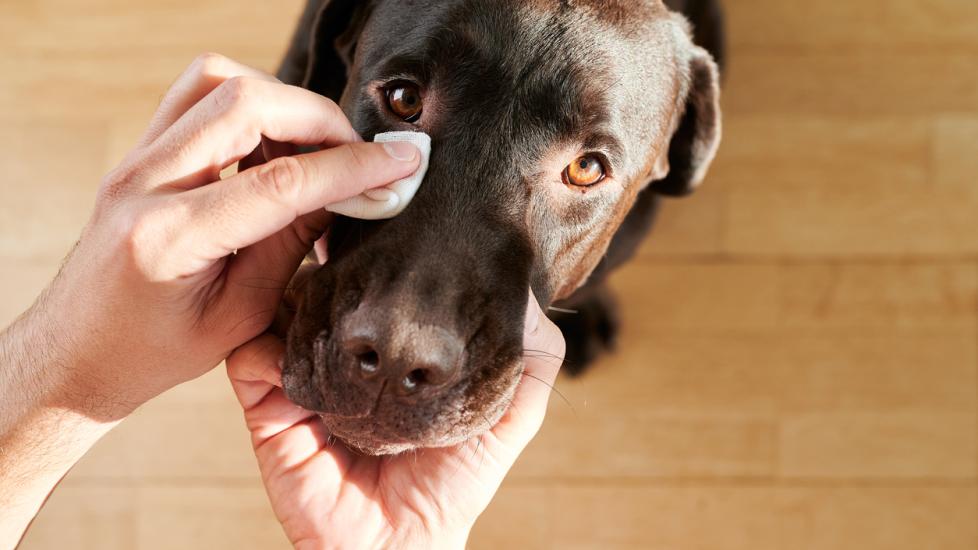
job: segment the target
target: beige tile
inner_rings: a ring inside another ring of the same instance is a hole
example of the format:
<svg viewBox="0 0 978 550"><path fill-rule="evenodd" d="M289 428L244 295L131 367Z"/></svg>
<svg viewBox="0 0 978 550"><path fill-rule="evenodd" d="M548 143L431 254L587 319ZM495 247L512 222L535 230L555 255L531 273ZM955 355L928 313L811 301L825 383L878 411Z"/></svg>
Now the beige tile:
<svg viewBox="0 0 978 550"><path fill-rule="evenodd" d="M555 489L512 487L505 489L500 502L512 502L515 510L493 504L477 525L471 541L473 548L525 547L521 530L509 528L510 521L520 521L520 510L533 510L533 525L527 548L572 549L637 549L662 550L723 548L761 550L778 548L776 522L776 494L762 489L734 489L690 487L670 487L587 486ZM553 502L561 502L560 508L552 507Z"/></svg>
<svg viewBox="0 0 978 550"><path fill-rule="evenodd" d="M822 116L790 114L766 115L740 115L733 109L725 117L724 142L702 190L687 199L666 201L655 227L642 250L642 255L651 257L760 252L752 248L730 246L730 239L740 239L740 233L749 229L751 240L798 239L800 245L808 244L801 238L810 235L833 239L829 244L840 245L840 252L846 251L853 227L871 229L881 221L867 218L878 198L865 191L867 181L885 184L885 194L896 192L908 197L929 193L929 171L933 130L928 118L901 116ZM891 229L902 221L890 219L894 212L882 209L878 213L890 234L879 233L884 245L894 246L918 228L908 226L904 235ZM925 215L938 219L944 212L933 210L951 199L969 199L963 204L948 204L967 213L978 213L978 199L970 201L970 196L959 194L941 198ZM867 202L863 210L839 211L839 198L848 194ZM795 217L807 207L826 219L815 224ZM810 197L825 197L824 204L809 205ZM767 219L781 223L772 235ZM760 203L768 193L778 203Z"/></svg>
<svg viewBox="0 0 978 550"><path fill-rule="evenodd" d="M620 355L606 359L580 380L560 379L556 388L565 398L553 394L547 423L514 475L521 478L574 480L579 477L618 477L737 478L775 475L779 464L794 476L819 465L818 455L811 454L813 465L805 461L809 454L822 447L835 456L821 466L843 479L861 476L961 477L976 474L975 388L978 384L973 337L936 335L864 336L831 335L822 337L776 333L699 336L676 334L633 342L626 336Z"/></svg>
<svg viewBox="0 0 978 550"><path fill-rule="evenodd" d="M978 35L973 31L978 23L978 7L975 3L958 0L891 0L882 5L875 2L806 2L792 3L775 0L741 0L727 7L727 15L731 28L730 39L737 48L771 48L775 46L836 51L842 48L865 49L902 49L912 51L927 51L959 47L974 48L978 43Z"/></svg>
<svg viewBox="0 0 978 550"><path fill-rule="evenodd" d="M562 489L511 487L504 490L508 495L499 500L532 512L533 531L526 548L587 548L695 550L718 549L783 550L918 550L925 547L946 550L971 550L978 541L975 518L976 492L974 487L931 487L909 488L866 487L815 488L803 487L638 487L606 486L598 487L567 487ZM519 510L492 506L472 534L472 548L524 547L523 531L509 528L510 522L522 520ZM537 534L546 527L547 537ZM545 510L545 518L539 518L540 509Z"/></svg>
<svg viewBox="0 0 978 550"><path fill-rule="evenodd" d="M746 184L764 182L781 187L793 185L820 187L858 187L865 181L884 182L896 189L921 189L927 182L933 130L928 118L920 116L862 115L817 115L801 112L749 115L733 112L724 117L724 141L721 148L722 161L711 176L722 181L727 189L733 191Z"/></svg>
<svg viewBox="0 0 978 550"><path fill-rule="evenodd" d="M973 221L978 211L978 192L972 187L935 185L930 168L935 133L946 137L937 140L938 150L954 155L954 126L933 128L928 120L920 117L860 116L822 116L790 114L786 116L730 116L725 147L727 161L724 170L714 175L724 181L727 197L722 251L733 255L822 256L930 256L936 254L971 254L978 249L978 240ZM936 168L939 175L955 168ZM961 163L934 161L954 166Z"/></svg>
<svg viewBox="0 0 978 550"><path fill-rule="evenodd" d="M94 196L102 176L105 139L105 126L96 119L82 120L38 120L29 122L22 120L3 120L5 130L0 137L0 165L5 166L0 186L0 255L7 260L21 259L48 263L61 260L76 241L94 205ZM54 155L58 162L50 161Z"/></svg>
<svg viewBox="0 0 978 550"><path fill-rule="evenodd" d="M915 264L894 262L890 263L840 263L788 266L779 269L782 273L779 297L779 321L782 327L805 330L857 331L861 333L911 330L915 332L974 333L978 316L975 306L978 301L978 271L973 264L956 262Z"/></svg>
<svg viewBox="0 0 978 550"><path fill-rule="evenodd" d="M978 112L978 91L972 69L978 59L978 55L969 49L930 53L889 49L876 51L848 48L822 53L795 51L773 47L748 51L736 51L731 56L731 65L725 89L725 104L729 112L740 114L779 114L791 116L801 114L838 115L856 118L866 115L928 115L957 112Z"/></svg>
<svg viewBox="0 0 978 550"><path fill-rule="evenodd" d="M885 262L804 263L800 264L758 262L744 263L705 262L659 263L637 261L615 274L611 286L619 300L625 330L645 334L681 332L701 334L794 329L824 333L890 333L903 330L966 333L974 330L978 313L974 307L978 297L978 270L971 263L951 262L919 263Z"/></svg>
<svg viewBox="0 0 978 550"><path fill-rule="evenodd" d="M778 457L780 475L789 477L840 478L917 478L929 476L973 480L978 476L978 453L975 436L978 430L975 414L919 414L840 413L826 412L820 414L789 416L782 419Z"/></svg>
<svg viewBox="0 0 978 550"><path fill-rule="evenodd" d="M136 518L139 512L136 506L136 491L128 487L83 487L61 486L50 498L28 532L21 546L21 550L38 550L62 548L70 548L80 550L131 550L136 548Z"/></svg>
<svg viewBox="0 0 978 550"><path fill-rule="evenodd" d="M559 514L553 514L553 548L595 548L696 549L703 548L756 549L773 548L776 543L774 525L774 500L768 491L747 489L655 488L605 487L599 488L563 489L555 492L554 498L568 503Z"/></svg>
<svg viewBox="0 0 978 550"><path fill-rule="evenodd" d="M624 330L637 339L644 335L662 332L727 332L734 328L738 330L763 330L777 327L779 311L779 288L788 276L782 268L769 264L734 264L715 262L658 263L640 260L628 265L612 276L611 285L619 302ZM622 352L629 349L623 343Z"/></svg>
<svg viewBox="0 0 978 550"><path fill-rule="evenodd" d="M196 487L174 488L154 487L141 489L139 493L139 515L136 522L137 550L209 548L260 549L284 549L290 547L282 529L271 510L264 491L260 486L240 487Z"/></svg>
<svg viewBox="0 0 978 550"><path fill-rule="evenodd" d="M540 550L553 548L552 529L553 504L557 495L545 488L526 488L507 482L489 507L476 524L470 536L467 547L471 550L495 550L516 545L522 550Z"/></svg>
<svg viewBox="0 0 978 550"><path fill-rule="evenodd" d="M776 332L756 334L731 332L725 335L692 335L670 334L648 336L627 332L621 344L622 354L604 359L580 380L560 380L557 387L573 405L598 413L643 411L666 415L675 414L761 415L835 410L907 412L920 411L965 412L975 410L976 364L974 340L966 336L905 334L885 336L829 335L824 336Z"/></svg>
<svg viewBox="0 0 978 550"><path fill-rule="evenodd" d="M779 492L779 536L782 548L804 550L914 550L928 548L947 550L966 550L975 548L978 542L976 510L978 506L974 485L966 487L930 488L875 488L861 487L786 489Z"/></svg>
<svg viewBox="0 0 978 550"><path fill-rule="evenodd" d="M777 471L778 429L772 417L753 417L745 415L658 415L640 412L606 411L600 412L583 409L575 415L562 410L565 404L554 402L545 427L524 455L512 473L513 479L551 479L556 484L591 478L607 479L620 478L717 478L772 477Z"/></svg>
<svg viewBox="0 0 978 550"><path fill-rule="evenodd" d="M973 197L978 196L978 156L974 153L978 145L978 116L954 114L936 118L935 131L933 167L935 184L941 188L957 189L971 192Z"/></svg>
<svg viewBox="0 0 978 550"><path fill-rule="evenodd" d="M201 379L183 386L143 407L99 442L70 475L70 479L98 481L121 480L134 481L142 479L211 482L215 480L254 480L259 473L241 411L231 392L222 367Z"/></svg>
<svg viewBox="0 0 978 550"><path fill-rule="evenodd" d="M904 330L971 333L976 325L975 303L978 299L978 271L973 264L959 262L907 263L903 262L773 263L768 262L728 263L720 261L692 261L672 262L636 261L614 274L611 286L619 300L624 327L636 335L666 332L719 333L792 329L842 332L881 333Z"/></svg>
<svg viewBox="0 0 978 550"><path fill-rule="evenodd" d="M14 260L7 260L6 265L0 266L0 308L0 327L5 327L13 321L33 304L36 298L52 279L57 272L60 263L52 261L39 263Z"/></svg>
<svg viewBox="0 0 978 550"><path fill-rule="evenodd" d="M87 114L122 119L131 116L147 116L155 107L163 93L195 56L206 51L216 51L267 71L274 71L285 50L303 4L298 0L282 3L256 4L245 9L231 3L221 2L204 4L182 1L163 6L134 9L128 4L112 1L79 9L66 2L49 3L36 13L22 14L13 38L18 54L0 57L0 68L6 76L0 99L0 114L72 116L82 104Z"/></svg>
<svg viewBox="0 0 978 550"><path fill-rule="evenodd" d="M918 189L895 188L886 181L865 181L856 186L817 186L759 181L755 183L744 183L731 190L728 215L729 225L724 238L724 250L731 254L776 256L797 258L812 257L850 258L855 257L920 257L973 255L978 249L978 234L973 230L978 203L971 191L938 188Z"/></svg>
<svg viewBox="0 0 978 550"><path fill-rule="evenodd" d="M974 339L949 335L934 335L860 336L852 335L826 338L811 337L773 338L776 342L766 345L772 355L764 355L761 364L779 372L780 378L774 391L778 392L780 415L835 412L850 413L921 414L925 416L936 413L972 414L975 410L975 389L978 385ZM970 444L961 442L968 449Z"/></svg>
<svg viewBox="0 0 978 550"><path fill-rule="evenodd" d="M713 176L721 169L716 169L693 195L680 199L663 199L660 210L657 214L654 227L637 253L637 257L679 257L708 255L715 255L720 252L723 224L724 202L726 197L721 178Z"/></svg>

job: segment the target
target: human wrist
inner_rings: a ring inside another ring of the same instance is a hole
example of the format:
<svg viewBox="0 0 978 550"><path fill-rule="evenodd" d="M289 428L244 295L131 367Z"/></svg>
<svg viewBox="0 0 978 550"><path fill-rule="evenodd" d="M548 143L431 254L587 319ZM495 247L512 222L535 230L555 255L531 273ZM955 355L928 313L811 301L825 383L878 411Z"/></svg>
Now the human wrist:
<svg viewBox="0 0 978 550"><path fill-rule="evenodd" d="M45 325L36 305L0 334L0 511L0 548L14 547L52 489L95 442L114 426L117 422L94 418L83 403L66 400L63 391L76 367L63 343L52 339L57 331Z"/></svg>
<svg viewBox="0 0 978 550"><path fill-rule="evenodd" d="M100 358L82 343L86 341L94 341L94 335L85 334L76 327L68 312L73 309L54 305L57 298L53 284L18 320L0 335L3 362L5 371L0 389L0 396L16 404L15 414L7 417L12 418L46 408L75 413L94 420L110 422L120 420L135 410L139 403L112 397L125 394L116 382L105 377L105 358Z"/></svg>
<svg viewBox="0 0 978 550"><path fill-rule="evenodd" d="M0 400L4 414L0 416L0 436L7 433L12 427L41 407L50 396L58 383L59 369L45 369L38 366L45 362L41 357L49 355L52 351L45 337L36 332L33 307L0 333L0 395Z"/></svg>

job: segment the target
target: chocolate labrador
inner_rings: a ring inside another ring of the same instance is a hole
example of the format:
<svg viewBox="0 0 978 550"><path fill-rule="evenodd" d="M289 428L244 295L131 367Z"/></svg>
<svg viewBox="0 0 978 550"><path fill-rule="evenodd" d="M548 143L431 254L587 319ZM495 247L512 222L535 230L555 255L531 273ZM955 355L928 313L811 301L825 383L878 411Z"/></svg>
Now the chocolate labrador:
<svg viewBox="0 0 978 550"><path fill-rule="evenodd" d="M279 75L284 82L301 85L336 100L365 139L386 131L421 129L433 138L433 152L427 177L411 205L397 218L379 223L339 218L328 234L329 261L306 282L289 336L283 383L291 401L320 413L330 432L364 454L391 454L421 447L447 447L484 432L503 415L522 373L522 324L529 289L543 305L572 310L555 318L568 339L570 368L578 370L614 342L614 307L603 285L605 276L631 256L652 223L659 197L687 195L701 182L721 139L717 59L722 55L721 15L716 1L598 0L310 0ZM689 21L669 7L681 10L694 22L698 47Z"/></svg>

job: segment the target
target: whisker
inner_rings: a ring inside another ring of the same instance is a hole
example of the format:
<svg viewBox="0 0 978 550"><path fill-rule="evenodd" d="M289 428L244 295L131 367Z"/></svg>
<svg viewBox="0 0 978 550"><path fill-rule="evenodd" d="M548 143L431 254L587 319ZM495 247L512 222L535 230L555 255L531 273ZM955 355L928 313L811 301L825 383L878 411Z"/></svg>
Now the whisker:
<svg viewBox="0 0 978 550"><path fill-rule="evenodd" d="M548 311L567 314L577 314L581 313L577 310L574 310L556 307L552 306L548 307Z"/></svg>
<svg viewBox="0 0 978 550"><path fill-rule="evenodd" d="M484 435L490 431L493 427L484 412L479 412L480 415L484 421L486 426L485 433L478 435L476 446L473 450L470 460L474 458L482 445ZM480 459L479 469L481 469L481 461Z"/></svg>
<svg viewBox="0 0 978 550"><path fill-rule="evenodd" d="M578 417L576 409L571 402L567 399L565 395L553 385L536 376L531 374L524 371L522 375L538 381L539 382L550 388L552 393L556 393L570 408L575 416Z"/></svg>
<svg viewBox="0 0 978 550"><path fill-rule="evenodd" d="M482 443L482 439L483 435L479 435L477 438L476 446L474 448L469 458L471 462L475 457L478 452L480 447Z"/></svg>
<svg viewBox="0 0 978 550"><path fill-rule="evenodd" d="M524 357L531 358L536 358L553 359L555 364L559 361L560 366L573 367L580 366L573 362L569 361L566 359L552 353L541 350L524 349L523 352Z"/></svg>

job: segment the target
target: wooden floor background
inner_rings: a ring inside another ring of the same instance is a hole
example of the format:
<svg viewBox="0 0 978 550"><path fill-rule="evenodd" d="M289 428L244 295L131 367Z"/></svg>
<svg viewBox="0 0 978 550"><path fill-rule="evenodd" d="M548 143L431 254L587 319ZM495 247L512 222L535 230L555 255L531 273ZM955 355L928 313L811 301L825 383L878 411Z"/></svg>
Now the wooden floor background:
<svg viewBox="0 0 978 550"><path fill-rule="evenodd" d="M604 360L587 378L558 385L570 404L555 398L548 423L472 536L472 548L582 548L852 550L974 550L978 545L978 19L975 0L863 0L851 2L730 0L731 67L725 95L726 137L718 162L703 190L691 199L669 203L653 240L613 283L624 300L625 327L619 355ZM299 2L0 0L0 324L24 309L53 273L85 221L99 180L133 142L169 83L198 52L212 49L269 70L275 67L300 8ZM23 546L27 549L284 548L285 541L267 506L238 409L220 370L149 404L108 437L71 473L40 516Z"/></svg>

